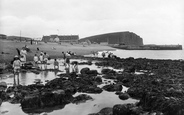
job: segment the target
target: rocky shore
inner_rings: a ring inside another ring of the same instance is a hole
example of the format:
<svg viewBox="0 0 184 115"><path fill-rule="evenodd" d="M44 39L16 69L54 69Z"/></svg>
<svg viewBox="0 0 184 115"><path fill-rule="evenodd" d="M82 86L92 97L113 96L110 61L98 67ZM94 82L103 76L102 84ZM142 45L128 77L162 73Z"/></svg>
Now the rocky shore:
<svg viewBox="0 0 184 115"><path fill-rule="evenodd" d="M125 59L116 58L114 59L90 58L79 56L81 57L74 57L75 59L80 58L91 60L86 63L78 63L81 64L91 64L90 61L96 60L98 61L94 64L98 66L111 67L117 69L124 69L124 71L115 71L112 69L104 69L99 73L95 70L90 70L90 68L84 68L80 70L80 74L76 74L72 73L68 74L60 74L58 78L52 80L43 85L44 84L34 84L26 86L16 86L8 87L6 91L1 91L0 96L0 100L4 101L8 101L12 103L20 103L23 111L26 113L33 113L31 112L39 113L44 112L48 110L48 108L54 108L50 110L61 109L67 104L72 103L83 103L87 100L93 100L93 98L86 94L83 94L76 96L73 95L77 92L97 94L101 93L103 90L111 92L117 92L115 93L121 100L125 100L131 97L132 98L140 100L138 103L132 104L118 104L113 106L112 108L108 107L103 109L97 113L91 113L90 115L184 115L184 62L179 60L156 60L141 58L135 59L130 57ZM102 87L98 87L98 85L102 84L102 78L108 79L112 79L114 82L106 85ZM33 70L37 72L41 70L36 70L29 65L29 68L25 68L25 71L29 70ZM127 92L122 92L122 85L128 87ZM7 66L6 70L1 70L1 72L11 70L11 67ZM54 71L53 69L48 71ZM14 96L10 95L14 94Z"/></svg>

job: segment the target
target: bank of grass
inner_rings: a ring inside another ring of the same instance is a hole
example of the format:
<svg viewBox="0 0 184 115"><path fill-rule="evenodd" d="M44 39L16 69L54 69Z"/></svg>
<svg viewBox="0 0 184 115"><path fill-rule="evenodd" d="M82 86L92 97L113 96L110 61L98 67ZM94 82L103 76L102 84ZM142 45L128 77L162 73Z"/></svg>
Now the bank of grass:
<svg viewBox="0 0 184 115"><path fill-rule="evenodd" d="M74 44L72 45L68 43L62 43L62 44L47 42L49 43L39 42L38 45L34 44L31 45L30 42L23 42L17 41L19 42L7 40L0 40L0 63L5 62L10 62L17 53L16 48L20 49L26 45L30 48L31 52L29 52L27 56L27 60L29 61L33 60L33 57L35 54L39 54L40 52L41 51L46 52L48 53L51 58L61 58L62 56L61 52L71 51L76 53L78 55L84 55L91 54L92 51L114 50L115 49L108 46L96 44L87 45L87 43L84 47L82 44ZM41 50L38 53L37 51L37 47L38 48Z"/></svg>

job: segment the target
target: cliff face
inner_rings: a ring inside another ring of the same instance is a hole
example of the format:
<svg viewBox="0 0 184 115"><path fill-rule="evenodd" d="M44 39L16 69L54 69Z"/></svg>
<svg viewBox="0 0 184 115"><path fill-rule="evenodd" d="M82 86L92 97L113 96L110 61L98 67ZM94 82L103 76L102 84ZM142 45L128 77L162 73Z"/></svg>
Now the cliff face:
<svg viewBox="0 0 184 115"><path fill-rule="evenodd" d="M133 45L143 45L143 39L139 36L132 32L118 32L114 33L110 33L98 35L93 36L80 39L80 41L84 41L89 40L92 42L96 42L99 43L104 42L108 42L108 44L118 44Z"/></svg>

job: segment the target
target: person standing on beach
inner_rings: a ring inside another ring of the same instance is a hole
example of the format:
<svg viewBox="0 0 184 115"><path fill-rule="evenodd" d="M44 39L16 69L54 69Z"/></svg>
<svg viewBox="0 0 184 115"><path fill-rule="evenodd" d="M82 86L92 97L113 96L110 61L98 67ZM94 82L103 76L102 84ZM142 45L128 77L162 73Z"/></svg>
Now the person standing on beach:
<svg viewBox="0 0 184 115"><path fill-rule="evenodd" d="M63 61L65 67L66 63L66 54L63 52L62 51L63 57L64 63Z"/></svg>
<svg viewBox="0 0 184 115"><path fill-rule="evenodd" d="M65 62L66 62L65 65L66 74L69 74L70 72L70 58L68 57L66 57Z"/></svg>
<svg viewBox="0 0 184 115"><path fill-rule="evenodd" d="M66 67L67 65L70 69L70 58L68 57L66 57Z"/></svg>
<svg viewBox="0 0 184 115"><path fill-rule="evenodd" d="M17 55L14 57L13 65L14 73L18 73L20 69L21 65L21 61L19 59Z"/></svg>
<svg viewBox="0 0 184 115"><path fill-rule="evenodd" d="M72 72L77 73L78 73L79 69L78 71L78 62L76 60L72 65Z"/></svg>
<svg viewBox="0 0 184 115"><path fill-rule="evenodd" d="M47 64L47 63L49 56L46 52L44 52L43 59L44 59L44 63Z"/></svg>
<svg viewBox="0 0 184 115"><path fill-rule="evenodd" d="M16 73L18 75L17 78L18 82L17 80L18 83L17 83L19 86L19 74L21 66L21 62L18 56L16 55L14 58L13 64L14 78L14 85L16 85L15 77Z"/></svg>
<svg viewBox="0 0 184 115"><path fill-rule="evenodd" d="M57 59L55 59L54 64L54 69L59 69L59 61L58 63Z"/></svg>
<svg viewBox="0 0 184 115"><path fill-rule="evenodd" d="M24 67L25 62L26 63L25 59L23 55L20 55L21 67Z"/></svg>
<svg viewBox="0 0 184 115"><path fill-rule="evenodd" d="M36 53L34 57L33 56L33 60L36 68L37 66L38 68L38 63L39 59Z"/></svg>
<svg viewBox="0 0 184 115"><path fill-rule="evenodd" d="M44 66L45 70L47 68L47 64L49 56L45 51L43 57Z"/></svg>
<svg viewBox="0 0 184 115"><path fill-rule="evenodd" d="M43 58L44 60L42 52L39 57L40 62L42 65L43 62Z"/></svg>
<svg viewBox="0 0 184 115"><path fill-rule="evenodd" d="M102 52L102 56L104 60L105 57L105 52Z"/></svg>
<svg viewBox="0 0 184 115"><path fill-rule="evenodd" d="M21 52L20 50L20 55L22 55L24 59L25 63L26 62L26 58L27 52L25 48L26 47L22 47Z"/></svg>

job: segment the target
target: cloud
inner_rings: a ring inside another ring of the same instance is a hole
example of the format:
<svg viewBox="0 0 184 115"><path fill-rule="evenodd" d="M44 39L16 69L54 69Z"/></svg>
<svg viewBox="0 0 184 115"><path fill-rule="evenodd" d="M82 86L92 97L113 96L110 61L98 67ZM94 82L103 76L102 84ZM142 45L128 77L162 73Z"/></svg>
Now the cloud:
<svg viewBox="0 0 184 115"><path fill-rule="evenodd" d="M0 13L1 15L0 20L1 24L0 29L4 34L13 35L18 35L21 29L23 35L31 37L41 37L44 35L56 34L58 33L57 29L59 29L59 34L77 34L81 37L84 37L99 34L111 32L124 31L131 31L139 35L143 38L145 43L155 43L159 44L168 43L179 43L183 42L183 38L184 26L184 10L182 5L184 1L180 0L161 0L163 1L157 0L104 0L64 0L27 0L29 1L21 0L2 0L1 8Z"/></svg>

